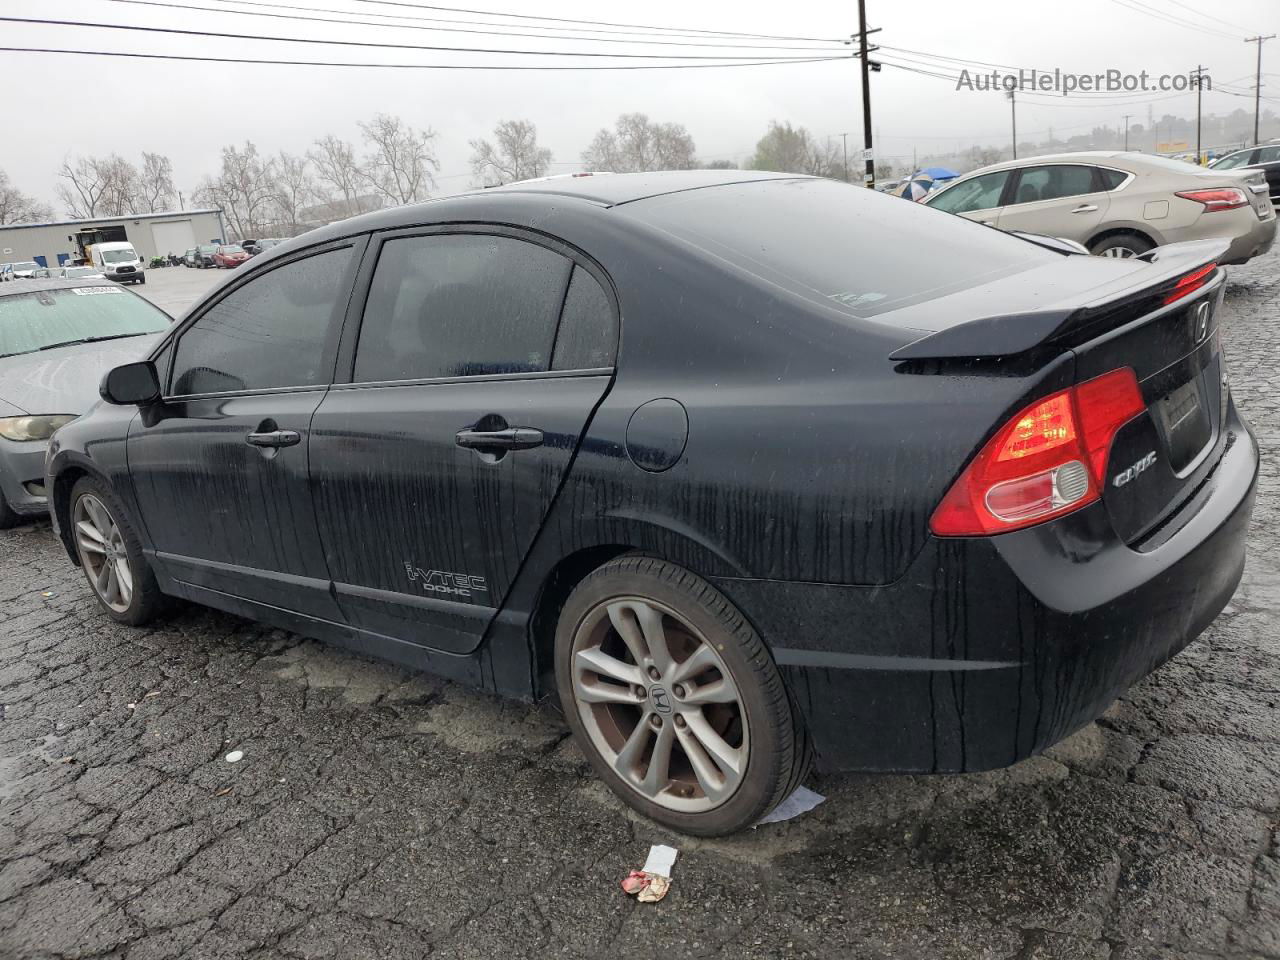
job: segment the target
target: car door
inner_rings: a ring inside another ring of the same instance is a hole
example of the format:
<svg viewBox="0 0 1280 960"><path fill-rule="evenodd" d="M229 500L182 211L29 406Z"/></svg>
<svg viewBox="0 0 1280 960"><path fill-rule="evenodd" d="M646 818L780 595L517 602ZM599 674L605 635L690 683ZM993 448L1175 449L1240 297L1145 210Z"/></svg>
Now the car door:
<svg viewBox="0 0 1280 960"><path fill-rule="evenodd" d="M1260 148L1255 163L1263 168L1268 184L1270 197L1273 203L1280 203L1280 145Z"/></svg>
<svg viewBox="0 0 1280 960"><path fill-rule="evenodd" d="M1022 168L1012 186L1010 195L998 218L997 225L1001 230L1022 231L1070 239L1086 244L1104 220L1110 204L1110 198L1095 166L1080 164L1046 164Z"/></svg>
<svg viewBox="0 0 1280 960"><path fill-rule="evenodd" d="M131 424L127 449L130 471L141 515L161 569L187 584L326 619L342 620L329 588L329 577L317 530L308 471L307 438L314 413L331 381L342 324L364 239L313 249L253 274L194 315L176 335L164 358L164 399Z"/></svg>
<svg viewBox="0 0 1280 960"><path fill-rule="evenodd" d="M1002 170L962 180L924 200L927 206L960 215L977 222L994 225L999 217L1004 195L1012 172Z"/></svg>
<svg viewBox="0 0 1280 960"><path fill-rule="evenodd" d="M440 650L465 653L476 646L511 585L575 454L580 437L611 382L617 334L617 308L606 276L579 254L546 239L499 228L451 228L383 236L360 285L368 289L359 323L348 321L349 383L336 383L318 409L312 425L310 456L320 532L339 605L353 626Z"/></svg>

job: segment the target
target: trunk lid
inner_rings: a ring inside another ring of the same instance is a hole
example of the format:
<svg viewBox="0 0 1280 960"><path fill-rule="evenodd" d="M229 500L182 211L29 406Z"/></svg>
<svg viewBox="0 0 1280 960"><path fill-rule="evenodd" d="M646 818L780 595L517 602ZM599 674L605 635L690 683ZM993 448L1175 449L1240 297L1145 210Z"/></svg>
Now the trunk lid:
<svg viewBox="0 0 1280 960"><path fill-rule="evenodd" d="M1038 309L1006 313L942 328L894 352L891 359L944 371L1013 365L1020 360L1038 364L1069 350L1075 357L1077 384L1122 367L1134 369L1147 410L1122 427L1113 440L1102 481L1101 496L1118 536L1137 548L1199 486L1220 459L1229 438L1223 428L1228 399L1218 319L1226 284L1222 269L1207 270L1226 249L1225 241L1199 241L1158 248L1097 284L1099 258L1072 257L1062 260L1057 275L1039 277L1054 297Z"/></svg>

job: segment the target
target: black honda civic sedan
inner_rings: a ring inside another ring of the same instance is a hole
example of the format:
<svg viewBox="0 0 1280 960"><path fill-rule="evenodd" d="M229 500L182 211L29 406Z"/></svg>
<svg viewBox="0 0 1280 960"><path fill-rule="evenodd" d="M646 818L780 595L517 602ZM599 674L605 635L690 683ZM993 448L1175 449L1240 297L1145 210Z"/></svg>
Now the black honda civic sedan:
<svg viewBox="0 0 1280 960"><path fill-rule="evenodd" d="M1116 695L1188 644L1226 605L1240 578L1258 468L1257 446L1229 396L1218 331L1224 283L1216 240L1165 247L1131 261L1086 257L850 185L812 178L735 171L554 178L362 216L284 243L232 274L182 319L145 360L114 369L102 382L103 403L55 434L46 467L56 528L110 618L141 625L177 596L515 697L557 694L573 732L603 779L639 811L688 834L722 834L751 824L789 793L809 769L942 772L998 768L1038 752L1097 716Z"/></svg>

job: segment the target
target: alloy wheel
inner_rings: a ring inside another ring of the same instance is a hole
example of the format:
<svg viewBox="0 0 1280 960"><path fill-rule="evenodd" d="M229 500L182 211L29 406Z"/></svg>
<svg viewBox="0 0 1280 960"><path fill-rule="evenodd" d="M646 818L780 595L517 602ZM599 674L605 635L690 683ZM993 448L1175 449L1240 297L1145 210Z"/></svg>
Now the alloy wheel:
<svg viewBox="0 0 1280 960"><path fill-rule="evenodd" d="M1138 254L1130 248L1121 246L1114 246L1105 248L1099 252L1099 256L1111 258L1120 258L1124 259L1136 257Z"/></svg>
<svg viewBox="0 0 1280 960"><path fill-rule="evenodd" d="M579 624L572 647L572 687L578 714L594 747L628 787L650 801L677 812L701 813L724 804L738 788L745 774L749 750L749 723L737 685L713 645L683 617L664 605L636 596L609 599L592 608Z"/></svg>
<svg viewBox="0 0 1280 960"><path fill-rule="evenodd" d="M126 612L132 602L134 586L133 573L121 530L102 501L91 494L85 494L76 502L73 515L73 526L76 545L83 569L100 600L111 609L120 613Z"/></svg>

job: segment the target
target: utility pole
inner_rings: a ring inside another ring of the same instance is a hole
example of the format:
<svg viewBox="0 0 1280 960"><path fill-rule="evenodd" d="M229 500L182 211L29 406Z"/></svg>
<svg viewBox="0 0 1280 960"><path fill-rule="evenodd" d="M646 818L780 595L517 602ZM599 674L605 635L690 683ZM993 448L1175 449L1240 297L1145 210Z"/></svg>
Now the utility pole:
<svg viewBox="0 0 1280 960"><path fill-rule="evenodd" d="M1129 149L1129 140L1130 120L1132 115L1124 115L1125 126L1124 133L1124 149L1127 153Z"/></svg>
<svg viewBox="0 0 1280 960"><path fill-rule="evenodd" d="M1196 139L1196 165L1202 165L1201 128L1202 112L1201 108L1202 104L1203 77L1205 68L1199 64L1193 74L1196 82L1197 100Z"/></svg>
<svg viewBox="0 0 1280 960"><path fill-rule="evenodd" d="M1259 140L1260 108L1260 94L1262 82L1262 46L1265 41L1277 37L1273 34L1264 36L1256 36L1252 38L1247 38L1244 42L1253 42L1257 44L1257 67L1255 91L1255 120L1253 140L1253 144L1257 144Z"/></svg>
<svg viewBox="0 0 1280 960"><path fill-rule="evenodd" d="M1017 145L1016 122L1016 102L1015 91L1011 90L1007 94L1011 104L1012 132L1012 158L1017 160Z"/></svg>
<svg viewBox="0 0 1280 960"><path fill-rule="evenodd" d="M867 187L874 189L875 183L870 90L869 79L870 70L866 13L866 0L858 0L859 14L859 55L861 71L865 168L864 180Z"/></svg>
<svg viewBox="0 0 1280 960"><path fill-rule="evenodd" d="M846 182L849 182L849 173L848 158L847 141L848 133L845 132L840 134L842 138L843 150L843 162L844 178Z"/></svg>

